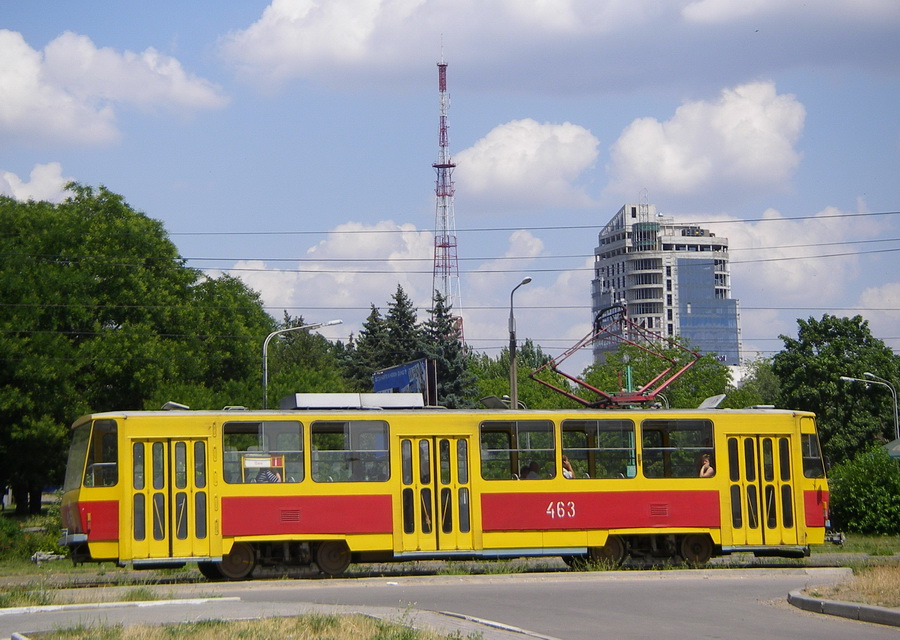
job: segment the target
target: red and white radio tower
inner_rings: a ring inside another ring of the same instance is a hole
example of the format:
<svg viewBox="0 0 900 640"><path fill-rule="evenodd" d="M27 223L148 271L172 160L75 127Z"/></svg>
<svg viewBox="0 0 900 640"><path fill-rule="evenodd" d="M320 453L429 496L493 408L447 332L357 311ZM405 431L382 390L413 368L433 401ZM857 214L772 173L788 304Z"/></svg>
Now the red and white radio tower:
<svg viewBox="0 0 900 640"><path fill-rule="evenodd" d="M462 339L462 319L459 315L461 302L454 209L454 184L452 178L452 172L456 165L452 161L449 149L448 114L450 100L447 91L447 64L443 59L438 63L440 103L439 148L438 160L433 165L436 172L436 188L435 241L433 279L433 290L441 293L454 311L460 334Z"/></svg>

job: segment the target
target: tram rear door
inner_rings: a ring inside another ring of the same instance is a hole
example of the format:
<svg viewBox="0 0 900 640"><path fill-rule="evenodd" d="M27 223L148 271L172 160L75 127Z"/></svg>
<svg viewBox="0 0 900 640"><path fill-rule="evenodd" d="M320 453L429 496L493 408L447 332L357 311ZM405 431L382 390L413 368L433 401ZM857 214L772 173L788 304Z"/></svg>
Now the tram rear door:
<svg viewBox="0 0 900 640"><path fill-rule="evenodd" d="M791 437L787 435L727 435L727 444L729 463L729 484L733 545L795 545L799 542L795 520L795 491L791 461Z"/></svg>
<svg viewBox="0 0 900 640"><path fill-rule="evenodd" d="M132 548L131 558L135 561L174 558L203 558L209 556L209 505L207 481L207 443L205 439L134 439L131 446L132 464L130 518L131 530L122 533L130 535Z"/></svg>
<svg viewBox="0 0 900 640"><path fill-rule="evenodd" d="M464 437L425 437L418 436L400 438L402 482L400 504L402 528L399 553L463 551L471 550L473 544L470 478L470 463L469 440Z"/></svg>

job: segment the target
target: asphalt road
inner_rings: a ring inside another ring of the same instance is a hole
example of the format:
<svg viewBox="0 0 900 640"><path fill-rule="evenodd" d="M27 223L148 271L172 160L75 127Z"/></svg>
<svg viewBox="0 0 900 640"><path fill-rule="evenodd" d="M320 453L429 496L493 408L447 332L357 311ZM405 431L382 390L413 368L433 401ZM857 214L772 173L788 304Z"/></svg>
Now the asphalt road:
<svg viewBox="0 0 900 640"><path fill-rule="evenodd" d="M786 602L789 591L848 578L849 569L772 569L640 571L462 576L403 577L327 580L282 580L153 587L168 597L184 599L221 596L217 599L113 607L104 605L86 609L34 610L0 615L0 638L77 624L186 621L210 618L232 619L272 615L295 615L309 611L366 612L385 618L469 634L480 634L486 640L538 637L565 640L584 640L640 638L758 640L772 638L829 640L897 638L899 629L801 611ZM433 612L452 612L498 624L490 626Z"/></svg>

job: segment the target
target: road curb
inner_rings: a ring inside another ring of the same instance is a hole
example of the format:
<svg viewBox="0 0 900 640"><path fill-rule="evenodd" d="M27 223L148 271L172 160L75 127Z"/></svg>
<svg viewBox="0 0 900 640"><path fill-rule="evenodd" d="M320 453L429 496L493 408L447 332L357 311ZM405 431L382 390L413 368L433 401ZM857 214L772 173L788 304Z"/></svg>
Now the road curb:
<svg viewBox="0 0 900 640"><path fill-rule="evenodd" d="M798 590L789 592L788 602L796 607L807 611L878 624L900 627L900 609L887 608L861 604L814 598L804 594Z"/></svg>
<svg viewBox="0 0 900 640"><path fill-rule="evenodd" d="M223 597L221 598L202 598L157 600L137 601L86 603L57 605L38 605L22 607L0 609L0 616L5 615L58 611L71 611L110 608L122 608L133 607L137 608L150 607L178 604L199 605L210 602L239 601L240 597Z"/></svg>

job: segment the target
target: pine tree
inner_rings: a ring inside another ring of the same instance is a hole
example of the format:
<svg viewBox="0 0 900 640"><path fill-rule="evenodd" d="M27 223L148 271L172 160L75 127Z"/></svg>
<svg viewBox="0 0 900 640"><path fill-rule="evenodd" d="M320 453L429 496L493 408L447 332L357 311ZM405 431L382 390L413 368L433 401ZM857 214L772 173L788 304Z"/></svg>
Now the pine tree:
<svg viewBox="0 0 900 640"><path fill-rule="evenodd" d="M370 314L364 322L353 347L347 354L345 376L354 388L360 391L372 392L372 374L383 367L383 363L389 350L389 340L386 322L376 305L372 304Z"/></svg>
<svg viewBox="0 0 900 640"><path fill-rule="evenodd" d="M476 390L476 379L469 369L468 360L461 337L457 318L452 315L452 308L440 292L435 291L434 305L430 312L430 318L424 322L422 328L425 339L425 357L435 362L438 404L451 408L471 406Z"/></svg>
<svg viewBox="0 0 900 640"><path fill-rule="evenodd" d="M384 359L381 363L381 369L402 364L422 358L424 350L423 333L417 322L416 309L402 287L399 285L388 306L388 312L385 318L385 323L390 349L390 353L384 355Z"/></svg>

